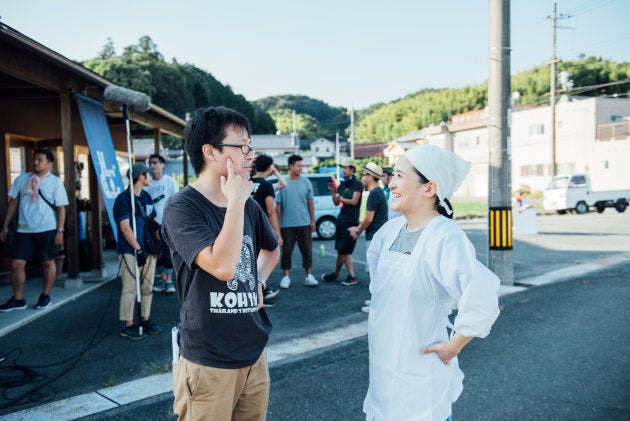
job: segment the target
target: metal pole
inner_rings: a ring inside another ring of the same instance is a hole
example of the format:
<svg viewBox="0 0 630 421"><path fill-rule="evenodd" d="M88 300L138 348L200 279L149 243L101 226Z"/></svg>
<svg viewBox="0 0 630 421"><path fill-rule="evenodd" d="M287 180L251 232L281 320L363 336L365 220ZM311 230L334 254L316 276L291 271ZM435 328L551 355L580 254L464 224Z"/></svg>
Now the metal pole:
<svg viewBox="0 0 630 421"><path fill-rule="evenodd" d="M354 140L355 135L354 130L354 112L353 108L350 108L351 127L350 138L350 158L354 158Z"/></svg>
<svg viewBox="0 0 630 421"><path fill-rule="evenodd" d="M551 167L552 176L557 176L556 138L556 114L555 110L556 98L556 66L557 62L556 53L557 5L557 0L553 0L553 5L552 24L553 22L552 39L552 55L551 64L550 97L551 125L550 131L551 137L551 159L552 169Z"/></svg>
<svg viewBox="0 0 630 421"><path fill-rule="evenodd" d="M489 243L488 266L501 280L503 285L510 285L514 283L512 245L511 175L509 112L511 94L510 71L510 0L490 0L490 60L488 97L489 117L489 193L488 197L489 211Z"/></svg>

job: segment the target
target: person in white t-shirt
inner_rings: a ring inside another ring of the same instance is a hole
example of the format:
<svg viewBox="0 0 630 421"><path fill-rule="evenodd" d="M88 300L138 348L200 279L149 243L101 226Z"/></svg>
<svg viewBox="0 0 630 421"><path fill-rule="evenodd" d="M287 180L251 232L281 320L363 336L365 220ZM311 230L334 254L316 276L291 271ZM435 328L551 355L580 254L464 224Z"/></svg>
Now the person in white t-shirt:
<svg viewBox="0 0 630 421"><path fill-rule="evenodd" d="M49 149L39 148L34 151L32 164L33 168L32 172L22 173L10 187L8 194L11 199L7 208L7 212L0 234L0 241L5 242L7 238L8 228L16 212L19 212L17 230L13 245L11 278L14 295L0 307L0 312L27 309L24 297L25 269L26 263L38 254L42 262L43 272L43 289L35 308L40 309L46 308L51 304L50 295L56 276L55 254L57 249L62 247L66 210L68 203L68 196L62 181L51 173L55 158Z"/></svg>
<svg viewBox="0 0 630 421"><path fill-rule="evenodd" d="M144 188L151 196L157 215L155 219L158 224L162 225L162 221L165 205L169 197L176 193L180 190L177 181L172 177L163 173L166 161L165 158L158 154L154 154L149 157L149 164L152 170L152 177L150 186ZM155 292L165 292L171 294L176 292L173 280L173 267L170 256L170 252L164 244L165 249L157 261L157 270L160 274L160 280L155 283L153 290Z"/></svg>

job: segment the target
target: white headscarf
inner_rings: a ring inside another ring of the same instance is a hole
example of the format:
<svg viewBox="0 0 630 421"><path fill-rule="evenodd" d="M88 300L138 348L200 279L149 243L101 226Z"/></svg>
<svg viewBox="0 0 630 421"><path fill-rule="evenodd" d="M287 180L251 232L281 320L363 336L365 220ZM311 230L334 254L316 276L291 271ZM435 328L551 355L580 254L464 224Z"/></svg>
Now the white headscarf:
<svg viewBox="0 0 630 421"><path fill-rule="evenodd" d="M420 145L412 148L403 154L419 172L429 180L437 183L437 194L440 204L447 212L450 215L452 211L443 199L449 199L462 183L470 169L470 164L454 153L448 150L432 145Z"/></svg>

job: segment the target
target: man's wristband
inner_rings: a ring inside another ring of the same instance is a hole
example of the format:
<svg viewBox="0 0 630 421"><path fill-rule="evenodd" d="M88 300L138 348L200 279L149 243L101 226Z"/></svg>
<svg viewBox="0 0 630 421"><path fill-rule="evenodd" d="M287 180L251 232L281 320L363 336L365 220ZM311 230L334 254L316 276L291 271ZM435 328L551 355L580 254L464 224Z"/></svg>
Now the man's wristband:
<svg viewBox="0 0 630 421"><path fill-rule="evenodd" d="M259 283L261 283L263 287L263 289L266 289L267 288L267 284L265 280L264 280L260 277L257 278L257 279Z"/></svg>
<svg viewBox="0 0 630 421"><path fill-rule="evenodd" d="M58 228L56 231L59 233L64 233L65 231L65 229L63 228Z"/></svg>

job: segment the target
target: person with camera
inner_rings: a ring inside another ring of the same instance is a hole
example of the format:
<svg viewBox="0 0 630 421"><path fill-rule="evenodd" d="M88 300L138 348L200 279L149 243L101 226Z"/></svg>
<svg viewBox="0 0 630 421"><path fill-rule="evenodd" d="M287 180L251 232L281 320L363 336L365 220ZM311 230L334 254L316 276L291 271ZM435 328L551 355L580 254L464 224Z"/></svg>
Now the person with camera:
<svg viewBox="0 0 630 421"><path fill-rule="evenodd" d="M135 211L135 233L133 228L132 215L131 195L129 189L122 192L117 196L114 205L114 215L118 228L118 232L116 252L119 256L122 287L119 311L119 319L125 323L120 335L132 339L141 339L145 337L144 333L151 334L161 334L161 328L156 324L150 321L150 317L156 262L156 257L150 254L145 241L145 226L156 214L151 196L143 188L150 185L152 169L141 163L137 163L132 166L131 172L131 184L129 188L133 188ZM135 262L136 258L140 273L141 311L140 318L143 331L141 335L138 325L133 323L134 307L136 299L136 281Z"/></svg>

